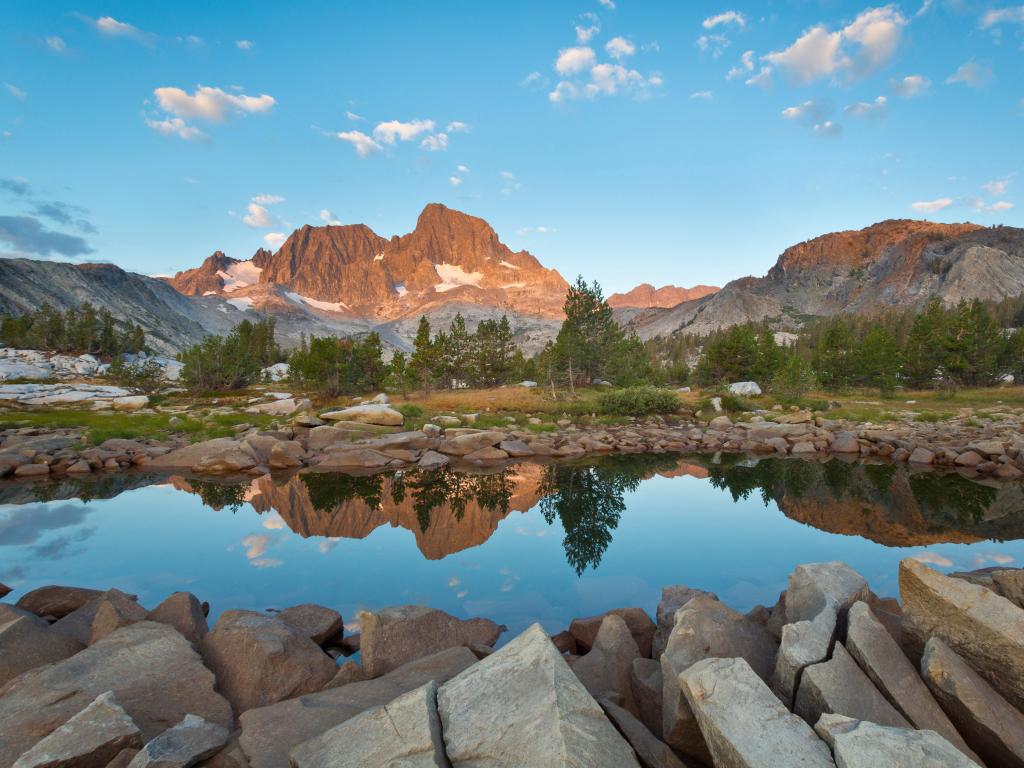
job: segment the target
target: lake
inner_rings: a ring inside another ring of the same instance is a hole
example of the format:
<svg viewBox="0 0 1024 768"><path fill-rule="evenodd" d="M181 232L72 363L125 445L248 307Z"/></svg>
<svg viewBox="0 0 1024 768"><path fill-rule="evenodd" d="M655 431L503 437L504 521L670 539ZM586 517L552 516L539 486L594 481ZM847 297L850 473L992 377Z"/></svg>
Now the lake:
<svg viewBox="0 0 1024 768"><path fill-rule="evenodd" d="M15 588L11 601L30 589L50 583L122 589L151 607L175 590L188 590L212 604L211 618L230 608L269 609L311 601L338 609L351 627L358 609L422 602L461 617L480 615L510 626L509 638L536 620L554 633L573 619L632 604L654 613L662 585L678 583L709 590L740 611L775 602L795 564L840 559L862 573L880 596L897 596L897 563L902 557L916 556L944 571L1024 564L1024 487L893 465L734 457L686 457L663 455L616 456L568 464L519 464L492 473L406 472L360 477L338 474L307 474L212 481L122 473L95 480L0 485L0 580Z"/></svg>

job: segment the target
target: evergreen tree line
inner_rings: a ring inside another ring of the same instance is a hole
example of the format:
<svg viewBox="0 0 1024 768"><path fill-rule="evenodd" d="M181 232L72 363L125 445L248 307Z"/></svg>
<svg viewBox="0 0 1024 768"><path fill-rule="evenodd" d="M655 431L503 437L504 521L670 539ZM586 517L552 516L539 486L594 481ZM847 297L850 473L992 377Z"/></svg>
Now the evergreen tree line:
<svg viewBox="0 0 1024 768"><path fill-rule="evenodd" d="M507 317L503 315L499 320L487 319L481 321L474 332L469 332L462 314L456 314L447 331L440 331L432 336L430 323L425 316L420 319L411 354L408 359L402 351L395 351L389 367L389 383L392 387L406 391L417 388L425 390L471 387L488 387L499 386L531 377L535 369L513 342L513 332Z"/></svg>
<svg viewBox="0 0 1024 768"><path fill-rule="evenodd" d="M352 394L382 389L387 372L387 367L382 360L382 345L378 333L372 332L360 340L344 338L311 336L308 341L303 337L299 348L292 352L288 359L291 380L296 384L318 391L324 395L332 397L345 393Z"/></svg>
<svg viewBox="0 0 1024 768"><path fill-rule="evenodd" d="M209 336L179 354L178 359L184 364L180 379L193 391L213 392L240 389L261 379L263 368L287 359L275 340L275 320L270 317L254 322L246 320L237 325L225 336Z"/></svg>
<svg viewBox="0 0 1024 768"><path fill-rule="evenodd" d="M3 315L0 321L0 340L5 347L50 351L76 355L85 354L116 356L122 353L137 353L145 348L145 335L141 326L116 320L106 307L97 309L88 301L79 306L62 312L46 302L35 311L16 316Z"/></svg>

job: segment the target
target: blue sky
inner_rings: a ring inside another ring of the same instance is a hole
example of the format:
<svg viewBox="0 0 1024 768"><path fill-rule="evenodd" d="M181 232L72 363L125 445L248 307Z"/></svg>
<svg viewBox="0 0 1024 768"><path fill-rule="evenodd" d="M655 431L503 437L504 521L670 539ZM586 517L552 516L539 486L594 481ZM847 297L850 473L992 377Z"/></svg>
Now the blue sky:
<svg viewBox="0 0 1024 768"><path fill-rule="evenodd" d="M424 204L437 201L487 219L512 248L525 248L568 277L580 273L618 291L642 281L691 285L765 273L785 247L818 234L894 218L1024 224L1024 4L940 0L886 5L831 1L757 3L597 0L498 3L328 2L48 2L7 0L0 16L0 254L107 261L150 275L191 267L217 248L242 259L305 223L366 223L384 237L409 232Z"/></svg>

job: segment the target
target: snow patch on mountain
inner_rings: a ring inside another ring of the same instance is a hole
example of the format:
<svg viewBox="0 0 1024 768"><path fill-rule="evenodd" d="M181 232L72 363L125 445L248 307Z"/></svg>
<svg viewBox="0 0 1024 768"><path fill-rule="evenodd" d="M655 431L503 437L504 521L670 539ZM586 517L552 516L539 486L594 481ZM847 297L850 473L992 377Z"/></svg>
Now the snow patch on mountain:
<svg viewBox="0 0 1024 768"><path fill-rule="evenodd" d="M443 263L434 266L435 270L442 282L433 286L436 292L444 292L466 285L478 286L484 276L482 272L467 272L457 265Z"/></svg>

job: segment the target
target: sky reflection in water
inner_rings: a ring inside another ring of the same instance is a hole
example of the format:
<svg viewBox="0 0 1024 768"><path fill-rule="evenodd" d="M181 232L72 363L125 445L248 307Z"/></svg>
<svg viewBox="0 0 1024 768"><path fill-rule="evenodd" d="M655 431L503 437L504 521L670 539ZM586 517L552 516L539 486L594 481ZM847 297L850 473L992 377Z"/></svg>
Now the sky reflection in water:
<svg viewBox="0 0 1024 768"><path fill-rule="evenodd" d="M537 619L556 632L572 619L622 605L639 605L653 613L662 584L681 583L714 591L727 603L743 611L758 603L772 604L797 563L840 559L862 572L878 594L895 595L898 560L912 554L944 570L1024 564L1024 490L1018 485L984 485L950 474L910 472L903 467L791 460L732 460L727 464L661 455L609 457L595 463L515 466L497 474L411 473L384 476L306 475L230 483L163 478L158 485L125 489L142 480L116 476L98 483L0 486L0 579L16 588L10 599L47 582L121 589L151 606L174 590L186 589L211 602L214 615L229 608L263 609L311 601L336 607L351 624L358 608L422 602L460 616L482 615L507 624L514 633Z"/></svg>

